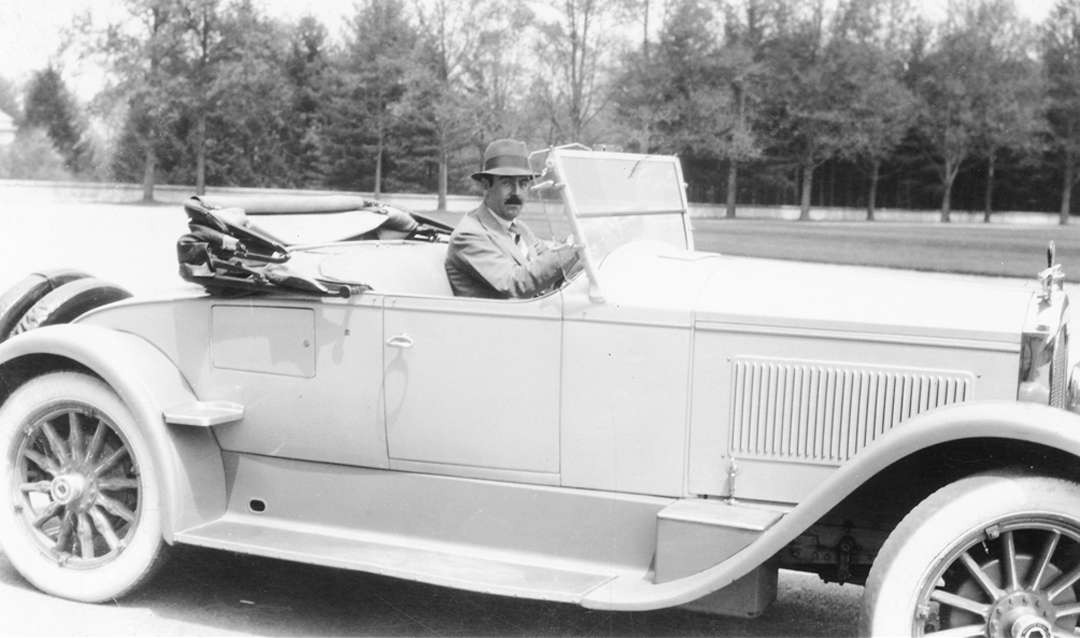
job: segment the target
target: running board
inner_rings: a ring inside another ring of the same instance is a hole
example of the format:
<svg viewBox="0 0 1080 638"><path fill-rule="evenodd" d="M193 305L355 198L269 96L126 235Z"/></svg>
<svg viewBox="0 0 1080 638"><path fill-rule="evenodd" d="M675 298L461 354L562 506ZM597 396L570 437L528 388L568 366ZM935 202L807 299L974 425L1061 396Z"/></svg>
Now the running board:
<svg viewBox="0 0 1080 638"><path fill-rule="evenodd" d="M360 571L486 593L573 603L579 603L587 593L609 581L618 575L587 572L514 562L511 557L476 556L465 553L460 546L426 548L381 542L377 539L350 538L325 534L310 530L266 526L237 515L227 515L223 519L175 534L174 540L179 543L220 549L305 563Z"/></svg>

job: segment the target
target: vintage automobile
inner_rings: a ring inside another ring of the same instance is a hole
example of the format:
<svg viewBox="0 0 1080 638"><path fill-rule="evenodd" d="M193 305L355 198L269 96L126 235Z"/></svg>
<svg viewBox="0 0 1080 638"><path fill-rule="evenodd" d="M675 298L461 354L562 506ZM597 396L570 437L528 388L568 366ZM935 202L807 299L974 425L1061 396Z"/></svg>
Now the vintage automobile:
<svg viewBox="0 0 1080 638"><path fill-rule="evenodd" d="M1068 359L1069 328L1062 270L1051 262L1036 288L962 282L923 274L742 258L696 251L678 158L594 151L571 145L537 153L533 225L583 244L581 265L555 292L525 301L454 298L443 269L448 228L431 219L346 196L241 201L194 198L186 205L191 225L178 244L182 286L172 294L137 297L74 270L33 274L0 300L0 456L0 544L17 571L44 592L84 602L120 597L155 573L172 545L187 544L375 573L494 594L568 602L600 610L646 610L674 606L742 616L758 616L775 596L779 569L810 571L829 581L865 584L860 630L864 635L1025 636L1075 635L1080 611L1080 419ZM321 239L303 238L310 227L324 228Z"/></svg>

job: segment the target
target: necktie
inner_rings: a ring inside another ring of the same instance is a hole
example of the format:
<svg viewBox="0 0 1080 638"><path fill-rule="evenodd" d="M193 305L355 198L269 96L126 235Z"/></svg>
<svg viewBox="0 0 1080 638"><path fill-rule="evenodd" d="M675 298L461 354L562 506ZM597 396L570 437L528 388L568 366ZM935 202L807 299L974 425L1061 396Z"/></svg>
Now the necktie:
<svg viewBox="0 0 1080 638"><path fill-rule="evenodd" d="M520 233L519 233L515 223L510 223L509 230L516 246L522 256L528 261L529 256L527 247Z"/></svg>

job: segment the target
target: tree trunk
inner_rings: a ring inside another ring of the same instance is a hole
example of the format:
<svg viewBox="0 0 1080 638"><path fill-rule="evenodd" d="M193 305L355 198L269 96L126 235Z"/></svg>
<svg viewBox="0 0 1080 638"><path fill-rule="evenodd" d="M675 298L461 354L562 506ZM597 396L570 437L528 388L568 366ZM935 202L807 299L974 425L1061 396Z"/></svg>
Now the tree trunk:
<svg viewBox="0 0 1080 638"><path fill-rule="evenodd" d="M438 170L437 199L437 209L441 211L447 210L448 174L448 158L449 154L445 131L440 131L440 141Z"/></svg>
<svg viewBox="0 0 1080 638"><path fill-rule="evenodd" d="M738 162L732 157L730 160L728 171L727 200L726 217L730 218L736 218L737 192ZM742 132L745 121L745 92L741 79L732 83L736 98L737 110L737 130Z"/></svg>
<svg viewBox="0 0 1080 638"><path fill-rule="evenodd" d="M993 201L992 199L996 160L994 153L992 151L988 158L987 178L986 178L984 202L984 223L989 223L991 220L991 216L993 208Z"/></svg>
<svg viewBox="0 0 1080 638"><path fill-rule="evenodd" d="M649 32L650 4L649 0L644 0L644 17L643 40L643 57L647 62L649 59Z"/></svg>
<svg viewBox="0 0 1080 638"><path fill-rule="evenodd" d="M951 192L953 184L953 178L945 179L944 190L940 213L940 221L943 223L949 223L951 220Z"/></svg>
<svg viewBox="0 0 1080 638"><path fill-rule="evenodd" d="M384 147L383 132L383 126L380 118L377 134L377 147L374 184L373 191L373 195L376 200L380 198L381 194L381 186L383 163L383 151Z"/></svg>
<svg viewBox="0 0 1080 638"><path fill-rule="evenodd" d="M871 161L871 167L870 186L868 195L867 214L867 221L875 221L877 191L880 178L880 160L875 159Z"/></svg>
<svg viewBox="0 0 1080 638"><path fill-rule="evenodd" d="M804 166L801 168L802 178L800 212L799 221L810 221L811 196L813 179L813 166Z"/></svg>
<svg viewBox="0 0 1080 638"><path fill-rule="evenodd" d="M1065 160L1063 186L1061 205L1059 216L1059 223L1066 226L1069 222L1071 206L1071 193L1073 185L1075 182L1074 174L1075 170L1073 153L1070 151L1066 151Z"/></svg>
<svg viewBox="0 0 1080 638"><path fill-rule="evenodd" d="M942 169L942 181L944 189L941 207L941 216L940 221L948 224L951 220L951 191L960 167L960 161L947 160Z"/></svg>
<svg viewBox="0 0 1080 638"><path fill-rule="evenodd" d="M156 153L154 149L154 137L152 133L146 143L146 151L144 165L143 188L143 201L150 202L154 201L154 192L156 176Z"/></svg>
<svg viewBox="0 0 1080 638"><path fill-rule="evenodd" d="M726 218L736 218L737 193L737 181L738 165L736 161L732 160L729 163L727 178L726 213Z"/></svg>
<svg viewBox="0 0 1080 638"><path fill-rule="evenodd" d="M197 121L196 134L196 150L197 154L196 159L196 194L200 196L205 194L206 149L206 118L205 111L201 111Z"/></svg>
<svg viewBox="0 0 1080 638"><path fill-rule="evenodd" d="M210 109L208 104L210 52L210 34L211 28L210 7L205 4L202 8L201 24L198 30L200 49L200 56L196 71L196 89L199 95L197 102L198 113L195 132L196 158L196 194L200 196L205 194L206 149L207 145L206 134L206 128L207 113Z"/></svg>
<svg viewBox="0 0 1080 638"><path fill-rule="evenodd" d="M379 199L381 195L382 163L383 163L383 144L380 137L377 148L376 160L375 177L373 192L374 199Z"/></svg>

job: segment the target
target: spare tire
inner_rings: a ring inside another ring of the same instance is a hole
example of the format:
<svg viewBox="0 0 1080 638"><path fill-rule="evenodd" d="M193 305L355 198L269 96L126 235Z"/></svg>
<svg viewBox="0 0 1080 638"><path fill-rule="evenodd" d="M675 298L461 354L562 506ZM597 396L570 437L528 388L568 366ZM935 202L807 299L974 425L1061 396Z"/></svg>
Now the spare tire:
<svg viewBox="0 0 1080 638"><path fill-rule="evenodd" d="M55 269L29 275L6 291L0 298L0 343L8 338L26 313L36 304L49 293L64 285L77 280L88 278L88 274L77 270L67 269Z"/></svg>
<svg viewBox="0 0 1080 638"><path fill-rule="evenodd" d="M64 284L44 296L25 313L12 332L12 336L45 326L68 323L86 312L113 302L129 298L133 295L124 288L96 278L88 277Z"/></svg>

